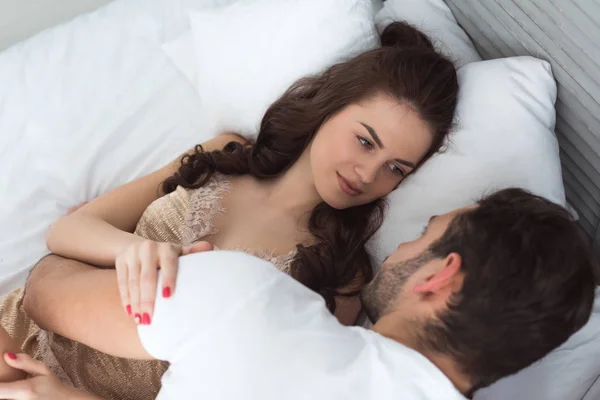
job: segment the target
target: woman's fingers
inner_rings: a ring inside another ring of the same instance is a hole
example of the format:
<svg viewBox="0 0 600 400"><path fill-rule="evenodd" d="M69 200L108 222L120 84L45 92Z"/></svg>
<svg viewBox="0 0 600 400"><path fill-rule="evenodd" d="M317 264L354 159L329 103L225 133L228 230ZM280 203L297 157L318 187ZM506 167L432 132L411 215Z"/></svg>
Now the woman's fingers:
<svg viewBox="0 0 600 400"><path fill-rule="evenodd" d="M0 383L0 398L14 400L61 400L75 398L83 398L84 394L61 383L45 364L40 361L35 360L28 355L23 353L16 354L12 353L4 353L4 361L10 366L28 373L32 377L12 382Z"/></svg>
<svg viewBox="0 0 600 400"><path fill-rule="evenodd" d="M10 366L16 369L19 369L31 375L37 376L42 375L50 375L51 373L47 366L43 362L35 360L28 355L24 353L15 354L13 353L4 353L4 361Z"/></svg>
<svg viewBox="0 0 600 400"><path fill-rule="evenodd" d="M209 242L201 241L202 242L197 242L187 246L182 247L180 252L176 253L164 253L160 259L162 278L162 288L161 292L163 297L167 298L173 295L175 290L178 268L178 256L183 256L194 253L213 250L213 246Z"/></svg>
<svg viewBox="0 0 600 400"><path fill-rule="evenodd" d="M118 256L116 260L116 264L115 266L117 274L117 279L119 291L123 306L129 316L132 316L132 308L129 293L128 267L126 257L122 256Z"/></svg>
<svg viewBox="0 0 600 400"><path fill-rule="evenodd" d="M128 253L126 257L127 267L127 282L130 302L131 304L132 315L134 316L136 323L140 324L142 322L142 318L140 310L140 271L141 267L137 247L135 245Z"/></svg>
<svg viewBox="0 0 600 400"><path fill-rule="evenodd" d="M182 253L182 247L173 245L163 249L159 255L159 262L161 270L162 280L162 284L161 293L162 297L167 298L171 297L174 294L178 269L178 258Z"/></svg>
<svg viewBox="0 0 600 400"><path fill-rule="evenodd" d="M35 399L35 396L32 382L28 379L25 379L12 382L0 383L0 399L21 400L26 400Z"/></svg>
<svg viewBox="0 0 600 400"><path fill-rule="evenodd" d="M202 241L183 248L179 245L168 243L161 243L148 240L132 246L116 259L117 279L123 306L128 314L133 316L137 324L147 325L151 323L153 315L158 283L158 269L162 269L162 287L158 289L161 296L167 298L174 294L178 267L178 256L212 250L213 246L208 242Z"/></svg>
<svg viewBox="0 0 600 400"><path fill-rule="evenodd" d="M192 244L188 246L184 246L182 250L182 255L186 255L194 253L213 250L213 245L210 243L206 241L201 241Z"/></svg>
<svg viewBox="0 0 600 400"><path fill-rule="evenodd" d="M142 244L140 251L141 270L140 275L140 302L141 324L146 325L150 325L153 314L158 278L159 258L163 248L169 244L163 243L159 243L151 241L147 241Z"/></svg>

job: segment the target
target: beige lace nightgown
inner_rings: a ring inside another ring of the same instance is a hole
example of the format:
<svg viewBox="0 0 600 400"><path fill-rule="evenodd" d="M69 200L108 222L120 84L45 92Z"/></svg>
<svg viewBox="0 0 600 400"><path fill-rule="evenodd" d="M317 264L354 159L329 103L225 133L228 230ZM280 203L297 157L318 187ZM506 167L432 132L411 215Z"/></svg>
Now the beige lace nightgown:
<svg viewBox="0 0 600 400"><path fill-rule="evenodd" d="M23 351L46 363L62 381L106 399L154 399L160 388L160 380L169 363L158 361L144 361L119 358L107 355L82 344L40 329L26 315L22 306L23 290L18 289L7 296L0 305L0 323L21 346ZM199 189L189 190L180 187L175 191L158 199L147 208L137 226L135 233L143 237L157 241L189 244L216 233L213 221L216 216L225 211L220 202L230 186L225 176L217 174L206 185ZM276 256L266 251L247 251L257 256L270 261L283 271L289 273L291 263L295 255L295 251L286 255Z"/></svg>

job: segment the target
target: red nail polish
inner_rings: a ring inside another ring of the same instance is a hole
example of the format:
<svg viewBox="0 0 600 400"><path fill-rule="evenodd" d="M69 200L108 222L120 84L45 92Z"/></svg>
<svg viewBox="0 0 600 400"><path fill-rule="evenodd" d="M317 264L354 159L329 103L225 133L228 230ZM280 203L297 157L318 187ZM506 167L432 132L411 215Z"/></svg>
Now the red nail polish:
<svg viewBox="0 0 600 400"><path fill-rule="evenodd" d="M138 324L138 325L142 323L142 319L140 314L138 313L136 313L134 317L136 324Z"/></svg>
<svg viewBox="0 0 600 400"><path fill-rule="evenodd" d="M131 305L127 305L126 307L126 311L129 316L133 315L132 314L132 310Z"/></svg>
<svg viewBox="0 0 600 400"><path fill-rule="evenodd" d="M13 353L7 352L6 354L10 359L15 360L17 359L17 356Z"/></svg>
<svg viewBox="0 0 600 400"><path fill-rule="evenodd" d="M150 317L148 313L144 313L142 317L142 324L145 325L149 325L150 323Z"/></svg>
<svg viewBox="0 0 600 400"><path fill-rule="evenodd" d="M166 286L168 287L164 287L163 290L162 294L164 298L169 298L171 296L171 292L170 287Z"/></svg>

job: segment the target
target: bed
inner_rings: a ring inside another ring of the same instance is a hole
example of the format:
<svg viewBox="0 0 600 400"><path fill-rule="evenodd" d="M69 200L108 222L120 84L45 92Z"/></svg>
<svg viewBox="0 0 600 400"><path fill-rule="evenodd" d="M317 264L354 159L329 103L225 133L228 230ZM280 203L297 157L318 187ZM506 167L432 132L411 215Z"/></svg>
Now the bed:
<svg viewBox="0 0 600 400"><path fill-rule="evenodd" d="M0 221L6 229L0 230L0 292L4 293L24 282L30 266L46 252L44 241L32 240L44 235L49 225L69 207L98 195L169 161L202 138L207 126L197 111L202 105L194 89L161 48L190 28L183 9L195 0L129 0L112 2L92 13L80 15L71 21L6 50L0 58L0 106L5 117L0 119L0 158L5 166L0 175ZM600 254L600 63L600 7L595 0L556 0L446 0L456 19L471 38L482 58L488 59L518 55L530 55L549 61L558 85L556 134L558 138L566 198L578 218L582 233ZM522 399L593 400L600 398L600 362L588 362L592 358L600 360L600 307L597 303L590 324L549 360L550 368L538 368L499 383L495 389L476 394L478 400ZM556 397L538 397L523 385L548 379L570 383ZM141 141L145 150L143 155L128 157ZM32 191L27 184L45 178L45 184ZM26 218L19 218L13 213L21 208L29 210ZM7 54L20 59L20 63L7 62ZM44 82L41 86L23 85L23 82ZM373 1L374 10L382 7L381 1ZM41 198L53 198L53 203L41 202ZM62 132L58 142L53 132ZM581 361L586 361L584 369L578 369ZM71 15L66 9L57 15ZM17 131L19 136L2 134ZM22 143L36 143L24 148ZM97 1L98 7L107 1Z"/></svg>

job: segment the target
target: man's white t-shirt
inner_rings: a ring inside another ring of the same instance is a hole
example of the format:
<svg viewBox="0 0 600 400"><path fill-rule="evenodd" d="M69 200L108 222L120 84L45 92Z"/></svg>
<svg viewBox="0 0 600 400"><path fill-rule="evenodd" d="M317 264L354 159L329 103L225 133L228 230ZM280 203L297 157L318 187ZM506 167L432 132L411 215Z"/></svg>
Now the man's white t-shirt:
<svg viewBox="0 0 600 400"><path fill-rule="evenodd" d="M465 400L447 377L420 353L367 329L343 326L329 313L321 297L263 260L238 252L213 251L195 254L181 258L174 297L164 299L158 295L152 324L138 329L143 346L155 358L171 362L170 367L163 377L159 399L231 399L288 400L326 399Z"/></svg>

